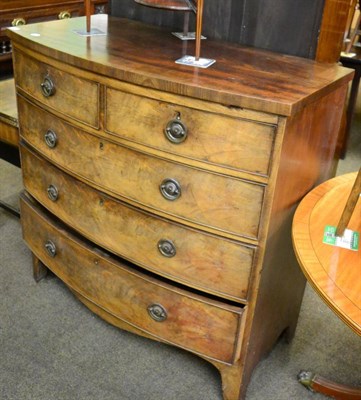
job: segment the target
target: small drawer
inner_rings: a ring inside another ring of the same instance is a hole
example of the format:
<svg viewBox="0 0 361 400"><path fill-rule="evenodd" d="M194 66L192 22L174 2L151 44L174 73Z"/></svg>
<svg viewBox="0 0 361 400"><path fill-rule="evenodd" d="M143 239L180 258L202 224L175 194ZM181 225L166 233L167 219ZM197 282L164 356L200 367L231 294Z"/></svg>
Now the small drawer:
<svg viewBox="0 0 361 400"><path fill-rule="evenodd" d="M8 2L10 6L4 6L10 10L1 9L0 22L1 30L8 27L21 26L40 22L77 17L83 13L83 6L80 1L78 4L74 4L74 1L67 0L62 2L58 1L49 1L42 0L40 5L33 2L22 7L16 6L11 6L10 2ZM26 3L24 0L22 3Z"/></svg>
<svg viewBox="0 0 361 400"><path fill-rule="evenodd" d="M107 87L106 94L106 129L120 137L158 149L192 159L233 169L245 171L268 176L275 133L275 126L241 119L164 102L113 89Z"/></svg>
<svg viewBox="0 0 361 400"><path fill-rule="evenodd" d="M170 285L136 271L102 252L96 250L55 222L32 202L23 196L21 203L21 220L24 238L33 253L68 286L78 294L102 309L105 314L124 322L159 340L164 341L212 359L228 363L233 363L237 340L237 336L243 312L242 308L225 304Z"/></svg>
<svg viewBox="0 0 361 400"><path fill-rule="evenodd" d="M19 98L20 121L22 126L21 135L26 141L58 166L76 176L80 177L100 189L152 212L192 225L202 226L213 231L222 232L233 235L257 239L265 187L262 185L197 169L144 154L110 142L75 128ZM56 147L51 147L46 141L46 136L56 134Z"/></svg>
<svg viewBox="0 0 361 400"><path fill-rule="evenodd" d="M14 55L16 62L14 63L16 80L18 87L29 95L53 110L67 117L69 117L96 128L99 128L99 84L83 79L38 61L25 55L19 51L14 51Z"/></svg>
<svg viewBox="0 0 361 400"><path fill-rule="evenodd" d="M99 192L61 171L22 146L21 153L25 189L50 211L90 240L111 251L149 270L197 289L239 302L245 302L247 299L250 275L256 249L252 246L246 246L173 223L138 210Z"/></svg>

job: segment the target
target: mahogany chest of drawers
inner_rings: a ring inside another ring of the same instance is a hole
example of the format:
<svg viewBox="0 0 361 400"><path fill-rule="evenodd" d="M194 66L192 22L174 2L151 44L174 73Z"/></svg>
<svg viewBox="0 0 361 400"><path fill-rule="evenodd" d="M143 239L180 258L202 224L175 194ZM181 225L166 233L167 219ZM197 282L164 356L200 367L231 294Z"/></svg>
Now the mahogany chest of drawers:
<svg viewBox="0 0 361 400"><path fill-rule="evenodd" d="M333 174L337 136L350 73L344 68L212 41L204 43L203 54L218 60L211 68L203 70L178 65L173 62L182 55L185 46L166 31L135 22L97 15L91 23L107 35L87 39L72 32L85 25L83 17L55 23L49 22L9 31L13 44L21 143L22 172L26 191L22 199L21 217L24 238L33 253L35 278L40 279L49 267L67 285L84 304L107 321L123 329L191 351L215 365L221 373L224 399L231 400L243 398L253 369L261 357L267 353L283 332L289 339L294 335L305 282L294 256L291 241L291 221L296 205L307 191Z"/></svg>

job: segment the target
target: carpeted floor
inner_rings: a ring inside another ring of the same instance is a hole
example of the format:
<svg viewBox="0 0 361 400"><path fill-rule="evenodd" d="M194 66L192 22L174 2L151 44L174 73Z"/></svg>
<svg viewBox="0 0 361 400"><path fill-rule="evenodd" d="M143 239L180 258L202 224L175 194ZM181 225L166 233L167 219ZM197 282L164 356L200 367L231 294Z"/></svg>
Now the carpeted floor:
<svg viewBox="0 0 361 400"><path fill-rule="evenodd" d="M217 370L203 360L184 351L119 330L101 320L76 300L58 278L52 276L36 284L32 277L31 254L22 240L19 220L0 208L0 400L221 400L221 383ZM323 395L310 393L297 382L296 375L302 369L310 370L343 383L361 386L361 339L348 328L319 298L311 288L307 287L295 337L291 345L280 341L266 359L260 362L253 375L247 394L246 400L316 400L325 399ZM15 205L22 186L20 169L0 160L0 199ZM346 158L339 163L338 174L357 170L361 163L361 108L359 103Z"/></svg>

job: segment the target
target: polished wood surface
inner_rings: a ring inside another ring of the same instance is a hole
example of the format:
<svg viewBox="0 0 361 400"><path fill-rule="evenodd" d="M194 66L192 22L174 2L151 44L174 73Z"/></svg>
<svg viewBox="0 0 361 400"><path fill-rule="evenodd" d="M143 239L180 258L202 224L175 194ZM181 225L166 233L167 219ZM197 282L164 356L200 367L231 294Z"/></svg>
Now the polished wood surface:
<svg viewBox="0 0 361 400"><path fill-rule="evenodd" d="M1 44L0 49L0 77L4 77L11 76L12 72L12 46L10 41L5 32L6 28L13 26L19 26L23 24L30 24L43 21L63 19L75 17L85 14L84 5L84 0L0 0L0 40ZM91 14L109 12L109 7L108 0L89 0Z"/></svg>
<svg viewBox="0 0 361 400"><path fill-rule="evenodd" d="M191 10L190 5L190 1L182 0L134 0L135 2L146 6L176 10L187 11Z"/></svg>
<svg viewBox="0 0 361 400"><path fill-rule="evenodd" d="M300 58L296 58L215 41L209 41L203 44L202 49L204 56L218 60L213 66L205 70L178 65L173 62L186 53L194 51L194 43L181 43L167 30L143 25L133 21L119 19L98 14L92 18L92 26L106 32L105 36L91 37L91 51L81 36L74 34L73 29L84 28L85 18L76 18L66 21L48 22L46 35L41 35L43 25L22 26L19 31L8 30L9 37L15 41L15 47L24 46L28 49L77 67L140 85L164 91L217 102L225 104L284 115L291 115L336 88L345 84L350 78L349 70L343 69L336 65L327 65ZM41 34L28 41L30 34L36 31Z"/></svg>
<svg viewBox="0 0 361 400"><path fill-rule="evenodd" d="M0 141L4 142L10 145L17 147L19 142L18 121L18 115L16 103L16 99L15 86L14 79L8 79L0 81Z"/></svg>
<svg viewBox="0 0 361 400"><path fill-rule="evenodd" d="M129 140L141 143L169 152L175 151L188 158L223 166L232 169L245 170L266 176L269 174L271 153L273 148L276 125L261 123L256 123L247 119L237 118L237 112L230 113L220 107L218 113L207 111L207 104L204 104L204 111L182 106L174 103L161 102L157 99L150 99L136 93L125 92L108 88L106 92L106 117L105 126L106 130ZM185 125L187 132L187 139L183 142L176 145L165 138L164 132L168 123L177 118ZM245 147L247 147L247 153L245 156ZM118 124L120 119L123 124ZM222 112L226 112L225 116Z"/></svg>
<svg viewBox="0 0 361 400"><path fill-rule="evenodd" d="M40 63L22 53L14 51L13 57L18 68L15 72L17 76L17 84L33 98L45 104L52 109L62 110L61 112L96 128L99 126L99 85L97 84L49 66L44 63ZM41 89L41 85L46 78L50 79L54 86L54 93L46 98Z"/></svg>
<svg viewBox="0 0 361 400"><path fill-rule="evenodd" d="M226 305L171 286L138 273L101 252L81 242L65 230L59 228L26 198L21 198L23 235L34 254L72 289L92 302L102 307L105 311L119 319L131 324L156 338L177 345L186 349L220 361L231 363L233 360L239 322L243 309ZM160 304L168 314L164 321L157 321L150 317L146 308L153 304ZM48 242L50 237L56 248L54 258L48 254L44 245Z"/></svg>
<svg viewBox="0 0 361 400"><path fill-rule="evenodd" d="M361 168L360 168L349 196L347 202L343 211L339 222L337 226L336 235L339 236L343 236L345 230L348 226L351 218L354 212L361 193Z"/></svg>
<svg viewBox="0 0 361 400"><path fill-rule="evenodd" d="M337 226L356 177L356 172L335 178L322 184L309 193L300 204L295 215L293 225L293 241L297 257L301 267L307 278L316 291L335 313L351 328L361 336L361 250L355 251L322 243L323 232L326 225ZM361 203L359 200L348 226L353 231L361 232Z"/></svg>
<svg viewBox="0 0 361 400"><path fill-rule="evenodd" d="M337 383L318 375L311 372L301 371L298 376L299 382L309 389L316 392L321 393L329 397L334 398L338 400L360 400L361 396L361 388L353 387Z"/></svg>
<svg viewBox="0 0 361 400"><path fill-rule="evenodd" d="M166 277L215 294L243 302L247 299L251 269L255 253L255 247L241 245L235 242L221 240L220 237L207 235L200 231L192 230L180 225L173 224L147 213L143 213L97 191L63 173L24 147L21 150L25 189L37 200L55 215L89 239L114 253ZM175 256L170 258L165 257L159 252L157 243L162 239L172 240L176 250ZM59 197L55 202L49 199L47 191L51 184L59 190Z"/></svg>
<svg viewBox="0 0 361 400"><path fill-rule="evenodd" d="M217 367L221 374L224 400L244 399L252 372L260 359L267 354L282 333L290 340L294 334L306 280L298 266L291 244L291 222L296 205L309 190L332 175L337 161L336 146L347 85L353 74L343 68L209 40L204 48L215 55L218 63L206 70L181 66L173 62L184 52L194 49L194 43L182 44L167 31L130 21L95 16L91 25L107 32L107 36L83 38L73 33L72 29L85 26L85 18L33 26L41 36L31 36L26 27L9 33L13 39L25 186L28 192L49 209L49 221L58 217L66 224L64 233L71 229L96 244L128 260L130 268L171 287L177 292L180 284L186 292L218 302L228 311L230 306L243 311L236 330L233 319L228 319L233 354L230 359L230 346L219 357L203 349L199 354ZM56 82L57 89L49 101L36 93L44 78L40 73L33 84L24 84L24 70L21 60L33 60L35 71L43 69L74 83L76 90ZM92 301L77 292L78 298L101 317L117 326L148 337L153 337L135 326L140 316L137 310L126 323L103 309L104 296ZM83 87L98 87L96 115L91 116L99 123L89 123L86 112L76 103ZM189 129L189 135L182 144L166 143L165 124L178 117ZM158 186L166 176L178 180L181 185L181 196L173 201L163 199ZM162 232L176 244L177 254L167 260L158 254L155 245ZM183 347L184 342L174 329L169 337L159 331L159 338ZM59 137L54 148L45 143L43 135L52 128ZM56 181L59 196L56 201L49 200L49 185ZM27 239L34 249L42 247L35 236ZM90 283L101 294L97 278L92 274ZM62 258L57 268L68 271ZM68 96L73 108L69 111Z"/></svg>
<svg viewBox="0 0 361 400"><path fill-rule="evenodd" d="M344 39L350 7L350 0L325 0L323 15L322 20L315 59L320 62L335 63L339 60L341 51L344 43Z"/></svg>

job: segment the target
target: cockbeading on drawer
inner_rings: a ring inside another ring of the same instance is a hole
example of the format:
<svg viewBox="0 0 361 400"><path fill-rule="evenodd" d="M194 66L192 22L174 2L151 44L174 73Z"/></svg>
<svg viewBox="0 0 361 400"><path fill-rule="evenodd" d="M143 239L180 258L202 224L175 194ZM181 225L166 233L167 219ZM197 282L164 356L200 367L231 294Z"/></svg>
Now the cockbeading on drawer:
<svg viewBox="0 0 361 400"><path fill-rule="evenodd" d="M36 60L15 49L13 56L16 60L15 65L16 82L19 89L41 103L46 107L59 113L74 119L95 128L99 128L99 84L85 79L61 70L45 63Z"/></svg>
<svg viewBox="0 0 361 400"><path fill-rule="evenodd" d="M107 88L106 93L105 120L105 128L108 132L125 139L191 159L236 170L242 170L268 177L276 127L275 125L253 121L215 112L207 111L209 105L205 102L197 101L197 106L203 106L203 110L163 101L128 92ZM219 110L223 107L218 105Z"/></svg>
<svg viewBox="0 0 361 400"><path fill-rule="evenodd" d="M73 127L62 120L34 106L19 97L20 117L23 121L21 136L34 148L58 166L73 175L110 194L139 207L174 220L231 237L257 240L265 190L264 185L211 172L156 157L115 144L102 138ZM51 145L56 139L56 146Z"/></svg>
<svg viewBox="0 0 361 400"><path fill-rule="evenodd" d="M211 359L226 363L233 363L236 354L237 338L244 309L204 297L139 273L110 256L105 256L69 232L61 228L37 206L23 195L21 203L23 234L25 240L34 254L66 284L77 294L101 308L105 313L138 329L157 340L164 341L191 351Z"/></svg>
<svg viewBox="0 0 361 400"><path fill-rule="evenodd" d="M203 291L212 293L218 296L245 303L248 298L249 284L256 248L252 246L248 246L213 235L203 233L138 210L101 193L82 183L51 165L23 146L21 146L22 163L24 174L24 184L27 191L51 212L90 240L140 266L174 280Z"/></svg>

